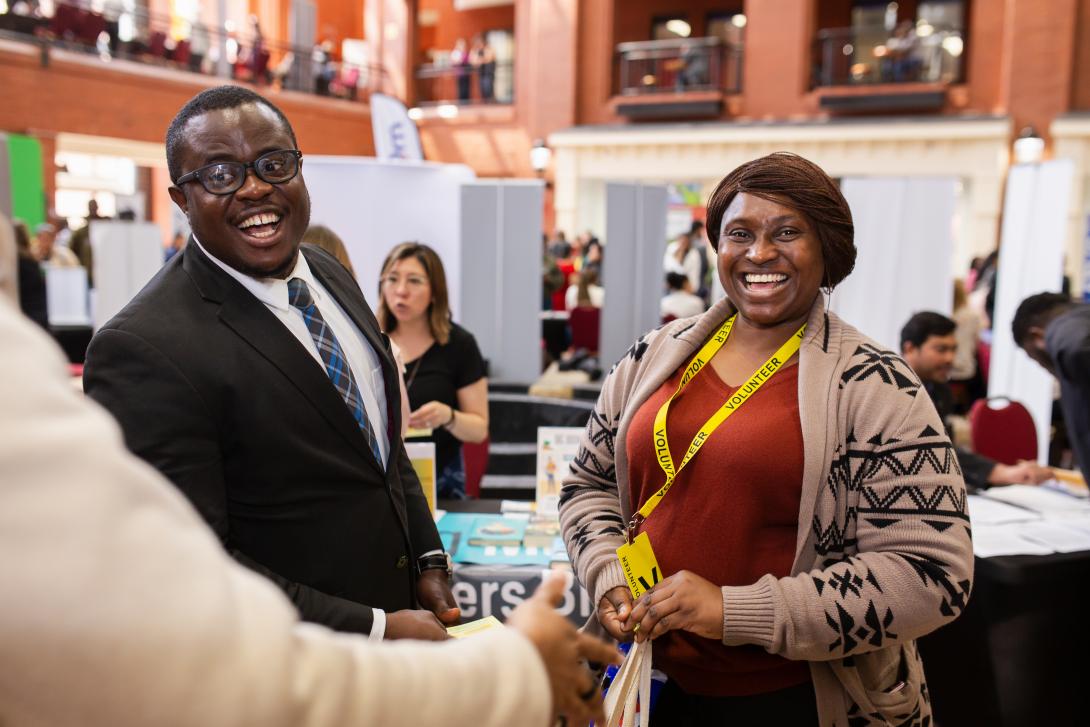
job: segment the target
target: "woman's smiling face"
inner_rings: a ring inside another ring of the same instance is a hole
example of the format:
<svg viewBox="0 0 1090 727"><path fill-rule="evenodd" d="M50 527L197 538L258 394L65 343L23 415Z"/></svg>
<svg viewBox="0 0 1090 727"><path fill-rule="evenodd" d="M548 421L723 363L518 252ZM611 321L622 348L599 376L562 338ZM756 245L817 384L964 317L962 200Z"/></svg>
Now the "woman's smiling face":
<svg viewBox="0 0 1090 727"><path fill-rule="evenodd" d="M824 275L822 248L817 233L805 215L798 210L775 201L746 193L738 193L724 212L718 244L718 272L727 296L738 309L740 317L755 327L766 328L805 317L819 292Z"/></svg>

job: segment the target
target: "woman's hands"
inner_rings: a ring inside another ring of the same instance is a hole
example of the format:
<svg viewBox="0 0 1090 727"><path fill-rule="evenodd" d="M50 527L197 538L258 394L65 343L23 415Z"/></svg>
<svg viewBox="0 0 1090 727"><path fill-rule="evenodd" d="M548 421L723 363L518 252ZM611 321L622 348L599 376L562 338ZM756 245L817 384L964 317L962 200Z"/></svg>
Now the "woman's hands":
<svg viewBox="0 0 1090 727"><path fill-rule="evenodd" d="M657 584L634 604L620 631L630 639L634 630L636 640L653 639L671 630L684 630L706 638L723 640L723 597L720 587L689 571L682 570ZM599 619L611 634L618 638L602 618L602 604L599 604ZM608 592L602 602L619 589L615 588ZM631 597L626 586L625 593L631 602Z"/></svg>
<svg viewBox="0 0 1090 727"><path fill-rule="evenodd" d="M435 429L450 422L452 415L452 408L446 404L438 401L430 401L411 413L409 420L409 426L416 429Z"/></svg>
<svg viewBox="0 0 1090 727"><path fill-rule="evenodd" d="M598 604L597 615L598 620L610 635L618 641L630 641L633 637L630 627L626 627L625 622L632 609L633 603L631 592L627 586L620 586L607 591Z"/></svg>

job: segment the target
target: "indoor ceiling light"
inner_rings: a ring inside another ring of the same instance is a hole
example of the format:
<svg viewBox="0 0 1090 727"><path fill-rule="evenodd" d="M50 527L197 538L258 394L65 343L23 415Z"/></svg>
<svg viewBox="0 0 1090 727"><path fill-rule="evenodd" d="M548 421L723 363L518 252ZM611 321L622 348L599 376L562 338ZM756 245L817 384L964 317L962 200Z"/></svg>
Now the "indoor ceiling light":
<svg viewBox="0 0 1090 727"><path fill-rule="evenodd" d="M736 14L731 17L731 24L738 28L744 28L747 23L747 17L743 14Z"/></svg>

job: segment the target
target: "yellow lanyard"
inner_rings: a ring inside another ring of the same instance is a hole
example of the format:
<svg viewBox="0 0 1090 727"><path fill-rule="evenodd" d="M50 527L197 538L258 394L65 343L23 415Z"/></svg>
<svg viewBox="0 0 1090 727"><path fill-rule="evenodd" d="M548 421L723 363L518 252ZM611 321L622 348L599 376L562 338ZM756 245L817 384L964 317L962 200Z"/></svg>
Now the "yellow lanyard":
<svg viewBox="0 0 1090 727"><path fill-rule="evenodd" d="M656 459L666 476L665 484L644 503L630 525L629 535L639 523L650 515L671 488L678 474L706 443L712 434L791 358L799 350L805 330L805 324L792 336L759 368L749 378L701 427L693 438L680 464L676 469L671 455L667 434L667 414L671 403L705 366L725 343L736 319L736 314L726 321L688 364L676 390L660 407L656 415L653 432L653 442L656 454Z"/></svg>

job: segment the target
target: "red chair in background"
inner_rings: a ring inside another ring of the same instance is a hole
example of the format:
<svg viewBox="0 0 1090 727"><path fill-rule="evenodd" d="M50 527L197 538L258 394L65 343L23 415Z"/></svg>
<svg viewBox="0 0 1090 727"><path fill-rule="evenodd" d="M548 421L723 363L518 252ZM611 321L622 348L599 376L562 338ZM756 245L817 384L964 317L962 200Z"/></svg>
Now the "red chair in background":
<svg viewBox="0 0 1090 727"><path fill-rule="evenodd" d="M97 44L100 35L106 31L106 21L104 16L98 13L89 11L85 11L81 18L77 33L77 37L79 41L85 44L93 46Z"/></svg>
<svg viewBox="0 0 1090 727"><path fill-rule="evenodd" d="M72 40L77 36L81 19L82 11L75 6L66 4L57 4L53 17L50 23L50 31L54 37L63 40Z"/></svg>
<svg viewBox="0 0 1090 727"><path fill-rule="evenodd" d="M583 306L572 309L569 314L569 324L571 332L571 349L585 349L596 355L599 349L600 323L600 308Z"/></svg>
<svg viewBox="0 0 1090 727"><path fill-rule="evenodd" d="M191 56L191 44L189 40L180 40L176 45L171 55L171 60L184 68L188 68Z"/></svg>
<svg viewBox="0 0 1090 727"><path fill-rule="evenodd" d="M979 454L1011 466L1021 460L1036 461L1038 452L1037 430L1031 414L1021 403L1002 397L977 400L970 409L969 416L973 449ZM998 408L994 405L1006 402Z"/></svg>
<svg viewBox="0 0 1090 727"><path fill-rule="evenodd" d="M147 49L147 54L156 58L166 58L167 54L166 47L167 33L160 31L154 31L150 34Z"/></svg>
<svg viewBox="0 0 1090 727"><path fill-rule="evenodd" d="M489 440L487 437L483 442L474 444L466 442L462 444L465 473L465 490L467 497L476 499L480 497L480 487L483 476L487 469L489 454Z"/></svg>

